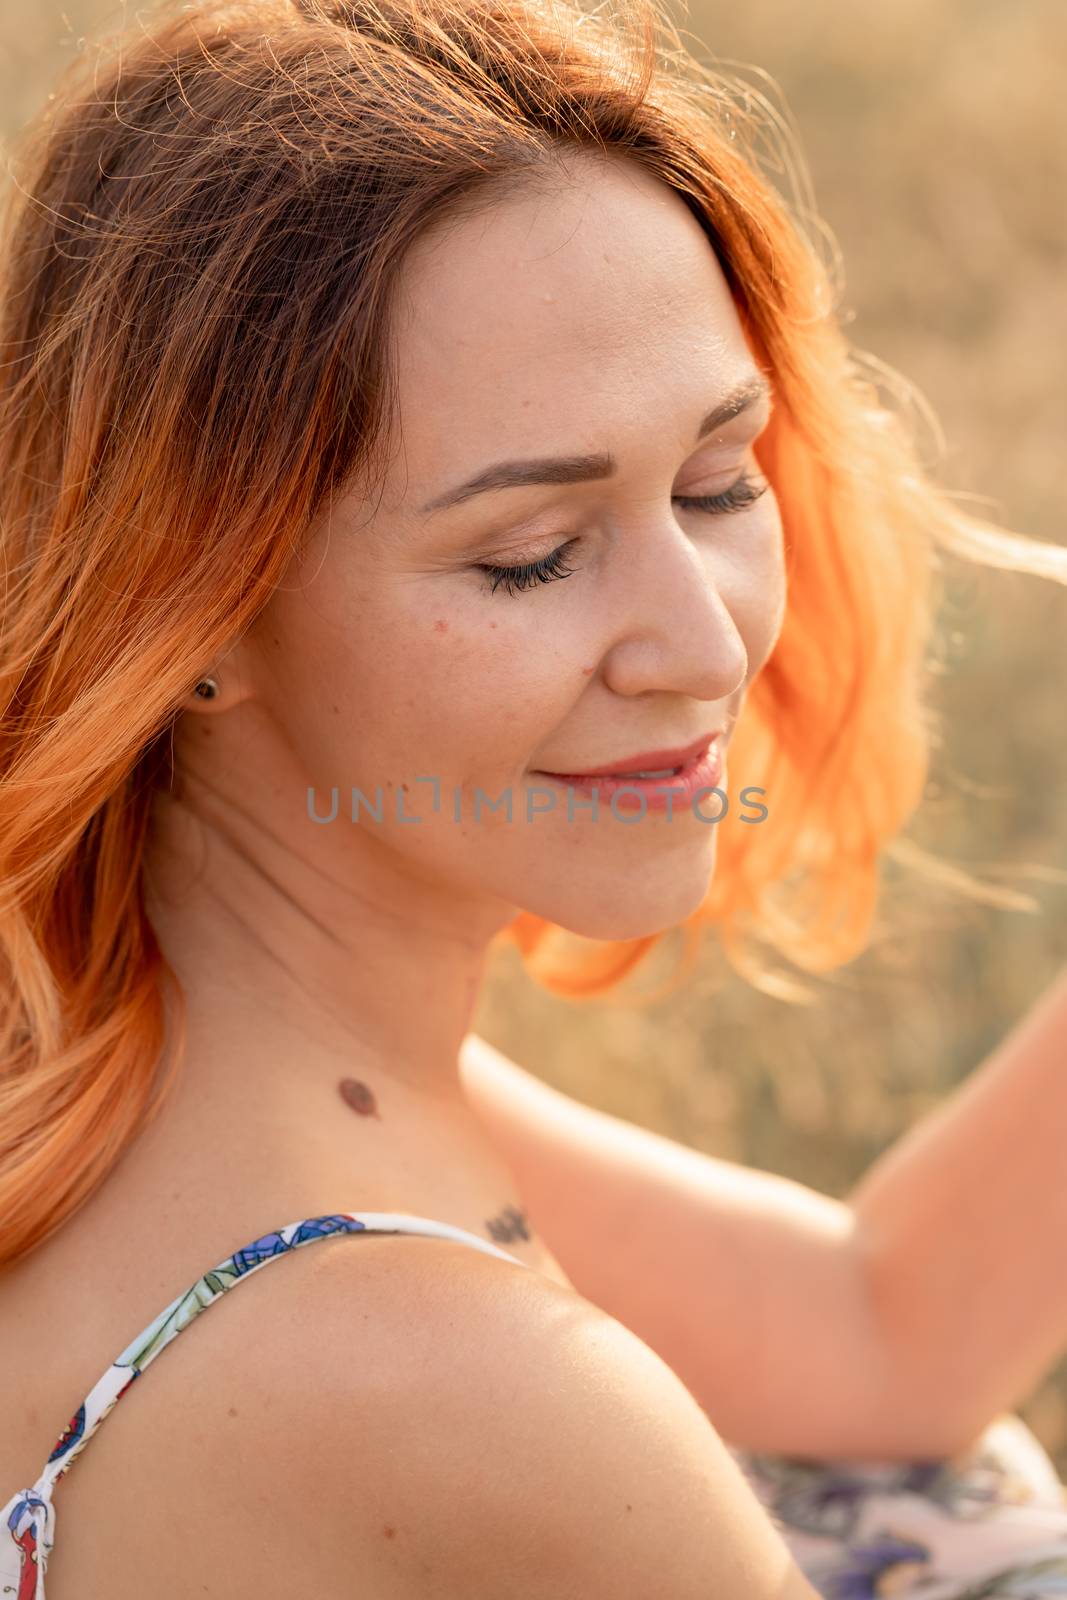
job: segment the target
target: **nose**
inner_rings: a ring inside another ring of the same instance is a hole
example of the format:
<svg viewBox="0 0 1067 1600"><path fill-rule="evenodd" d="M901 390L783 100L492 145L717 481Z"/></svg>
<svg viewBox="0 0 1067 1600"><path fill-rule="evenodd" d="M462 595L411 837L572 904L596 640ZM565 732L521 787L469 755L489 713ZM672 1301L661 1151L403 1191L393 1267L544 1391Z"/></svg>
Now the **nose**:
<svg viewBox="0 0 1067 1600"><path fill-rule="evenodd" d="M632 536L612 594L611 642L602 662L603 681L613 692L627 697L655 691L683 694L699 700L725 700L744 683L748 667L748 650L723 594L712 549L694 543L672 515L648 519Z"/></svg>

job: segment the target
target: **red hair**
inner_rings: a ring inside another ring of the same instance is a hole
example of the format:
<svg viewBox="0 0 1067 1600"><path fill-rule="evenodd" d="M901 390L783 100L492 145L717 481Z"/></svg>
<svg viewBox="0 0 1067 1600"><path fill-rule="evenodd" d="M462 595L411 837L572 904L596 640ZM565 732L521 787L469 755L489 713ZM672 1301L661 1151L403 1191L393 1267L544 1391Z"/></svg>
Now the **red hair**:
<svg viewBox="0 0 1067 1600"><path fill-rule="evenodd" d="M721 828L716 872L705 903L685 927L692 949L710 924L738 972L795 999L768 970L760 944L809 972L828 971L863 950L877 900L878 864L923 796L932 729L922 693L942 552L1067 582L1067 552L999 530L962 511L924 475L914 443L838 327L830 272L804 227L805 196L781 196L761 171L760 139L796 184L804 166L765 100L696 61L653 0L618 0L611 19L568 0L204 1L150 11L71 71L20 149L0 262L0 523L3 557L0 770L0 1264L32 1251L88 1199L172 1087L182 1040L165 1041L162 983L173 982L143 908L142 856L154 787L167 780L169 731L191 686L263 606L319 509L369 460L391 417L387 317L406 250L431 224L553 177L562 148L628 156L681 195L704 228L730 285L753 354L772 381L776 408L756 452L782 507L789 598L782 632L732 739L731 765L767 790L775 826ZM572 995L601 993L630 970L658 938L603 945L551 967L552 927L525 913L507 930L538 982Z"/></svg>

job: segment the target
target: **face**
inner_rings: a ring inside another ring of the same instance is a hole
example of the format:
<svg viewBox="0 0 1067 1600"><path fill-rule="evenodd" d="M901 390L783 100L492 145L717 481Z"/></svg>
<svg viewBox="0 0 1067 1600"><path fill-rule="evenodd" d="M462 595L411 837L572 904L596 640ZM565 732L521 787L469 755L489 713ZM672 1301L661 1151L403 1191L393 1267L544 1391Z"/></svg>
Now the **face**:
<svg viewBox="0 0 1067 1600"><path fill-rule="evenodd" d="M780 513L752 450L770 415L766 397L698 439L699 424L723 398L758 375L723 274L702 229L681 200L636 165L575 160L552 192L516 196L423 239L406 263L394 329L400 422L382 478L350 488L322 521L304 555L242 643L262 715L290 754L294 817L342 872L395 875L397 895L418 886L507 914L523 908L590 938L625 940L678 924L705 898L721 827L736 826L741 806L725 766L718 783L731 802L725 818L715 795L663 811L590 800L541 775L598 772L646 752L681 747L737 721L747 685L770 654L782 621L784 578ZM597 455L614 458L596 474L490 487L449 500L458 487L503 461ZM382 820L350 812L353 786L373 802L381 788ZM328 826L308 819L307 785L323 818L337 786L339 812ZM527 565L526 578L496 578L484 569Z"/></svg>

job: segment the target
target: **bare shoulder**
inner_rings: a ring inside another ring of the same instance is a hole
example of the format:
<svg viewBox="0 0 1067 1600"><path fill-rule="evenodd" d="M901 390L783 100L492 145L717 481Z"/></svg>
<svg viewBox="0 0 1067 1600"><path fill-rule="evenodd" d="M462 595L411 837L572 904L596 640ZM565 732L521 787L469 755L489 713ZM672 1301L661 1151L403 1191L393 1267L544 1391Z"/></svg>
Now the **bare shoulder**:
<svg viewBox="0 0 1067 1600"><path fill-rule="evenodd" d="M224 1593L232 1600L279 1600L299 1591L344 1600L356 1592L378 1600L489 1600L506 1591L518 1600L600 1600L601 1596L798 1600L814 1596L702 1410L657 1355L614 1319L535 1271L441 1238L380 1237L319 1243L304 1261L274 1266L202 1321L159 1360L123 1400L57 1493L57 1545L49 1569L49 1596L175 1599L190 1593Z"/></svg>
<svg viewBox="0 0 1067 1600"><path fill-rule="evenodd" d="M419 1411L430 1367L462 1366L470 1335L463 1295L488 1303L485 1268L496 1266L505 1278L534 1274L452 1240L405 1234L342 1234L280 1257L226 1294L166 1347L122 1397L54 1488L55 1542L46 1573L50 1600L184 1600L188 1594L225 1595L228 1600L287 1600L294 1592L347 1600L355 1591L377 1600L391 1594L392 1540L404 1537L391 1487L397 1465L417 1452L424 1435Z"/></svg>
<svg viewBox="0 0 1067 1600"><path fill-rule="evenodd" d="M674 1373L633 1332L574 1292L535 1272L466 1249L437 1249L427 1239L419 1243L417 1304L388 1287L400 1256L394 1252L378 1285L389 1302L381 1326L395 1331L387 1382L368 1399L365 1383L340 1394L323 1423L320 1458L330 1471L336 1569L324 1575L323 1594L346 1594L354 1571L368 1574L368 1592L408 1600L494 1600L505 1592L519 1600L663 1600L706 1600L708 1593L745 1600L814 1600L814 1595L714 1427Z"/></svg>

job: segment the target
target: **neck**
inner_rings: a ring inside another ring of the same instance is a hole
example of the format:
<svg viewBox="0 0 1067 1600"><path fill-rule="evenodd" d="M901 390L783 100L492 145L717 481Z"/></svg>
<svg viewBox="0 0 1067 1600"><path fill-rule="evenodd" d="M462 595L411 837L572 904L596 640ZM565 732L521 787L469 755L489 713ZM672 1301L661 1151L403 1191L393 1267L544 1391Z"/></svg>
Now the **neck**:
<svg viewBox="0 0 1067 1600"><path fill-rule="evenodd" d="M460 1048L470 1029L492 937L513 915L511 908L457 903L457 897L423 881L401 883L370 871L327 876L250 824L239 837L201 802L195 811L164 795L160 800L146 873L147 909L164 954L179 979L185 1000L189 1058L209 1063L214 1094L262 1104L268 1097L287 1108L302 1097L354 1120L383 1116L385 1104L446 1112L466 1105L459 1068Z"/></svg>

